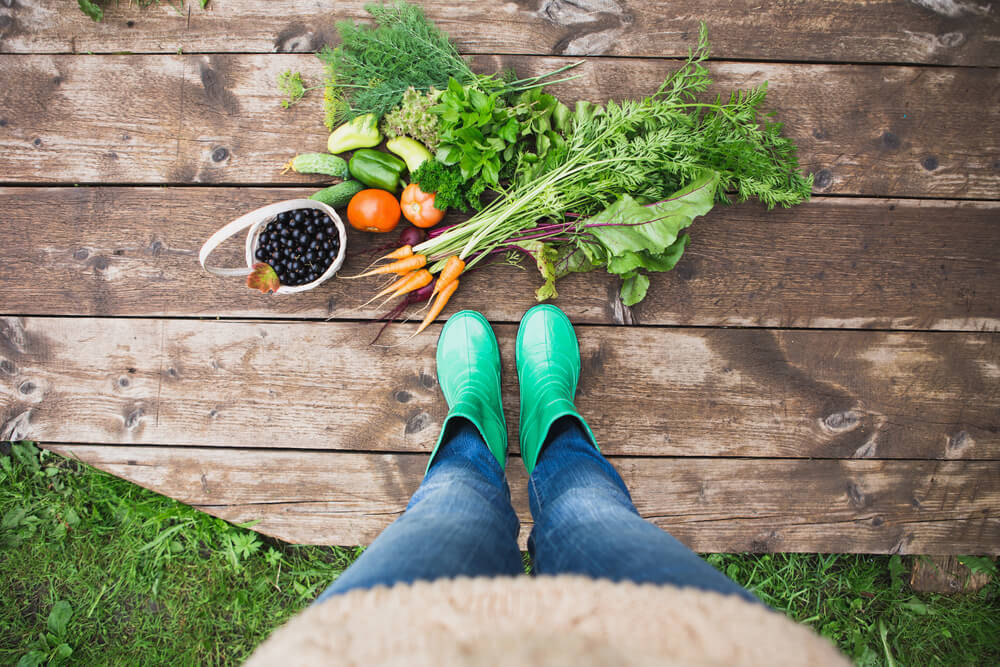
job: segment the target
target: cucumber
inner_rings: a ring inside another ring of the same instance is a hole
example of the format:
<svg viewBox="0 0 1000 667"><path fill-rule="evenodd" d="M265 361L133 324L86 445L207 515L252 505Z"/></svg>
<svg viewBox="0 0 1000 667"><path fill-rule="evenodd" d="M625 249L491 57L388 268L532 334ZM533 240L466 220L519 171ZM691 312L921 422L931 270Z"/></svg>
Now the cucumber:
<svg viewBox="0 0 1000 667"><path fill-rule="evenodd" d="M343 159L330 154L318 153L308 153L298 155L285 165L286 170L290 169L298 173L309 174L322 174L337 178L345 179L349 177L348 163Z"/></svg>
<svg viewBox="0 0 1000 667"><path fill-rule="evenodd" d="M346 206L353 196L365 188L359 181L349 180L342 183L322 189L311 196L310 199L322 202L334 208L340 208Z"/></svg>

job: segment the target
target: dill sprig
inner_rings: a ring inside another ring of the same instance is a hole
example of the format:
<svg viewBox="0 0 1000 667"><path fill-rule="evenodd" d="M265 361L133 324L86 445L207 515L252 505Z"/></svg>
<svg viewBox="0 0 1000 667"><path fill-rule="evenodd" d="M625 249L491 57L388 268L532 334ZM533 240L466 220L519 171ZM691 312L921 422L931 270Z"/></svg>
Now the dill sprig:
<svg viewBox="0 0 1000 667"><path fill-rule="evenodd" d="M374 18L374 26L361 25L351 22L338 22L337 29L342 42L335 49L326 47L317 54L325 67L327 79L325 106L328 127L359 115L374 113L380 117L396 106L410 87L423 92L433 87L444 88L451 77L465 84L477 78L449 40L447 35L427 19L420 7L403 2L390 4L367 4L364 9Z"/></svg>
<svg viewBox="0 0 1000 667"><path fill-rule="evenodd" d="M399 0L390 4L367 4L364 9L373 17L374 25L362 25L351 22L339 22L336 27L342 42L335 48L325 47L317 54L324 65L326 77L324 100L325 121L331 132L335 125L357 116L372 113L380 118L400 104L405 92L411 88L419 92L428 92L431 88L444 89L452 78L463 85L474 84L482 90L506 95L575 78L571 76L556 80L552 77L576 66L579 61L542 75L521 79L511 72L482 75L474 73L444 32L427 19L420 7Z"/></svg>

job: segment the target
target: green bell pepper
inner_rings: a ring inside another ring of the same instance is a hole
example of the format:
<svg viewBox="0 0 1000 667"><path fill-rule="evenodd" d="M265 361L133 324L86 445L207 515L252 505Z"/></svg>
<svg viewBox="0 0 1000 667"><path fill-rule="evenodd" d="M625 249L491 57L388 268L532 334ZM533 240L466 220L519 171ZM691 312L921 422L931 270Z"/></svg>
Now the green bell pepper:
<svg viewBox="0 0 1000 667"><path fill-rule="evenodd" d="M328 152L335 154L356 149L376 146L383 140L378 128L378 118L373 114L366 114L357 117L335 129L331 134L328 140Z"/></svg>
<svg viewBox="0 0 1000 667"><path fill-rule="evenodd" d="M406 168L406 164L397 157L379 151L368 149L362 149L355 151L349 163L350 174L356 179L367 186L385 190L395 193L398 188L401 175Z"/></svg>

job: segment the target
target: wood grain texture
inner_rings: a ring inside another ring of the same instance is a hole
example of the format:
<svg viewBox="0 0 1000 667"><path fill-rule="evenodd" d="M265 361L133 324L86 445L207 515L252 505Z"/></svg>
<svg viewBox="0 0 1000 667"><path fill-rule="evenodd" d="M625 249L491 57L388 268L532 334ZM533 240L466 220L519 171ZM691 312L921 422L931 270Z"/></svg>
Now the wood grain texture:
<svg viewBox="0 0 1000 667"><path fill-rule="evenodd" d="M291 67L315 82L321 69L315 57L300 55L167 56L28 56L7 58L4 72L11 84L0 89L0 170L6 183L148 183L279 184L320 182L294 174L280 175L280 167L295 153L325 148L320 95L314 93L287 112L280 108L274 82L278 73ZM712 63L720 92L770 82L769 101L800 148L802 167L815 174L816 192L861 195L1000 199L1000 70L920 67ZM565 100L635 97L653 92L677 61L594 58L577 68L581 77L553 88ZM570 61L564 58L482 56L475 59L477 70L492 71L512 68L525 75L549 71Z"/></svg>
<svg viewBox="0 0 1000 667"><path fill-rule="evenodd" d="M430 452L446 409L436 384L434 355L439 327L391 349L368 346L379 324L334 322L264 323L222 321L67 318L4 318L0 327L0 440L32 439L50 443L149 444L419 452ZM577 402L606 453L616 455L859 458L1000 459L1000 334L890 333L855 331L792 331L580 326L582 370ZM495 326L504 362L504 405L514 451L517 445L518 407L512 325ZM386 343L398 342L413 330L411 324L388 336Z"/></svg>
<svg viewBox="0 0 1000 667"><path fill-rule="evenodd" d="M630 490L640 514L699 552L843 552L944 554L1000 552L1000 462L685 459L611 458ZM370 543L384 527L400 515L423 475L425 455L189 448L63 445L47 447L233 522L261 521L254 529L291 542L350 545ZM511 458L507 468L513 504L522 521L520 542L523 549L532 525L528 509L526 473L519 459Z"/></svg>
<svg viewBox="0 0 1000 667"><path fill-rule="evenodd" d="M952 595L979 591L989 583L992 577L986 572L972 572L958 560L957 556L924 556L914 560L909 583L911 589L918 592L929 592Z"/></svg>
<svg viewBox="0 0 1000 667"><path fill-rule="evenodd" d="M1000 64L997 42L1000 25L997 8L991 1L932 2L928 0L860 2L851 0L768 3L724 0L656 2L617 0L531 0L501 3L482 0L451 2L421 2L430 18L451 35L462 52L555 55L684 56L695 37L700 19L710 27L714 53L719 57L737 59L854 62L896 62L995 66ZM184 16L168 5L141 10L123 4L106 8L104 22L95 24L64 0L34 0L0 4L0 52L167 52L306 52L335 41L335 21L365 19L361 0L330 2L322 0L214 0L205 11L194 8Z"/></svg>
<svg viewBox="0 0 1000 667"><path fill-rule="evenodd" d="M995 251L1000 245L1000 203L923 200L877 200L819 197L795 209L767 211L755 204L716 208L691 228L693 242L675 271L654 275L647 299L629 312L632 324L900 329L995 330L1000 326L1000 276ZM383 312L374 308L356 309L377 283L333 280L310 292L288 297L269 297L247 290L239 279L217 279L200 270L196 256L202 242L228 220L261 205L310 193L312 189L228 188L13 188L0 188L0 240L5 249L4 270L0 272L0 311L8 314L57 315L295 318L375 318ZM535 301L534 291L542 281L535 270L499 265L469 275L446 312L475 307L495 322L516 322ZM578 323L624 323L624 313L615 310L618 280L597 271L560 280L558 304ZM229 242L211 262L236 266L242 262L242 237ZM383 242L383 238L349 230L352 251ZM348 258L344 275L356 273L368 262L364 254Z"/></svg>

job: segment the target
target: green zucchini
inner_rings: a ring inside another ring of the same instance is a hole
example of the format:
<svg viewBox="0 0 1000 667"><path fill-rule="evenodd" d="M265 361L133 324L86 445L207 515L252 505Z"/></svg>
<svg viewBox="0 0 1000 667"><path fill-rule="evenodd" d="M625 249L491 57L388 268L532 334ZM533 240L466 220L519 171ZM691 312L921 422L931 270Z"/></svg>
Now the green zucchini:
<svg viewBox="0 0 1000 667"><path fill-rule="evenodd" d="M322 174L337 178L345 179L349 177L348 163L343 159L330 154L318 153L299 154L285 165L285 170L290 169L298 173L309 174Z"/></svg>
<svg viewBox="0 0 1000 667"><path fill-rule="evenodd" d="M342 183L325 188L312 195L310 199L322 202L334 208L340 208L346 206L353 196L365 188L359 181L349 180Z"/></svg>

